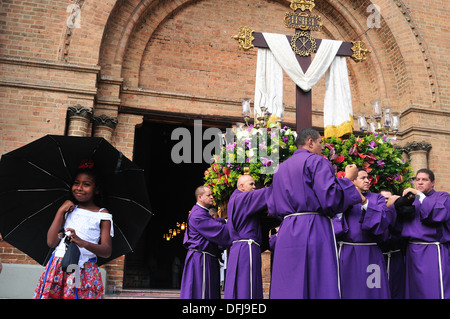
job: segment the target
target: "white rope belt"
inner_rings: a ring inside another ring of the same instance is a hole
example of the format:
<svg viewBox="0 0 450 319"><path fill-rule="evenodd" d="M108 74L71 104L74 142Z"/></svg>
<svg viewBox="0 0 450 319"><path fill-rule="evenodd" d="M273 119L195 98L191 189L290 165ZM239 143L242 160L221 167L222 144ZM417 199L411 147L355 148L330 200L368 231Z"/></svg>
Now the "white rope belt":
<svg viewBox="0 0 450 319"><path fill-rule="evenodd" d="M239 239L241 240L236 240L231 243L242 242L248 242L250 246L252 244L257 244L255 245L260 246L260 244L254 240L252 239Z"/></svg>
<svg viewBox="0 0 450 319"><path fill-rule="evenodd" d="M215 258L217 258L217 256L213 255L214 254L208 252L190 248L189 250L201 253L203 254L203 264L202 283L202 299L205 299L206 283L206 255L209 255Z"/></svg>
<svg viewBox="0 0 450 319"><path fill-rule="evenodd" d="M334 245L336 258L337 266L337 278L339 297L341 298L340 276L339 256L338 253L337 244L334 229L332 218L329 217L324 215L321 215L317 212L298 212L300 213L295 213L284 216L284 219L290 217L306 215L319 215L328 218L330 222L332 233L332 237L334 241Z"/></svg>
<svg viewBox="0 0 450 319"><path fill-rule="evenodd" d="M442 266L441 257L441 253L440 242L415 242L411 241L408 243L412 244L425 245L435 245L437 246L438 254L438 261L440 280L440 289L441 299L444 299L444 295L443 278Z"/></svg>
<svg viewBox="0 0 450 319"><path fill-rule="evenodd" d="M249 251L250 267L249 265L250 281L250 299L253 299L253 288L252 269L252 244L255 244L260 247L260 244L254 240L252 239L239 239L241 240L236 240L232 242L233 244L237 242L246 242L248 243Z"/></svg>
<svg viewBox="0 0 450 319"><path fill-rule="evenodd" d="M342 246L344 245L359 246L372 246L377 245L377 243L373 243L357 242L349 242L339 241L339 250L338 254L339 258L340 258Z"/></svg>
<svg viewBox="0 0 450 319"><path fill-rule="evenodd" d="M306 215L321 215L317 212L301 212L297 213L294 213L284 216L284 220L285 219L289 217L297 216Z"/></svg>
<svg viewBox="0 0 450 319"><path fill-rule="evenodd" d="M196 250L198 249L189 248L188 250L194 251L197 252L204 254L210 255L211 256L215 258L219 258L213 254L206 251Z"/></svg>
<svg viewBox="0 0 450 319"><path fill-rule="evenodd" d="M382 254L387 256L387 271L388 281L390 278L390 263L392 254L401 252L401 250L400 249L396 250L392 250L384 253Z"/></svg>

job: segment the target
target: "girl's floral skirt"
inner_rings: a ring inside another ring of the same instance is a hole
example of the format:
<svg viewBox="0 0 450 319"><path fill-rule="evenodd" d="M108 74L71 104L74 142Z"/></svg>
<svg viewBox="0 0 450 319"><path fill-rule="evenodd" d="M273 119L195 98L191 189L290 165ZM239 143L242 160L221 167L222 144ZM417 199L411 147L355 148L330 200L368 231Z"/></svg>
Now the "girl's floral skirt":
<svg viewBox="0 0 450 319"><path fill-rule="evenodd" d="M76 284L75 271L71 274L62 271L61 265L62 257L54 257L46 266L43 273L40 278L38 285L34 293L33 299L48 299L52 298L57 299L103 299L104 295L104 287L103 285L100 271L96 263L91 262L87 262L84 264L84 268L79 269L79 285Z"/></svg>

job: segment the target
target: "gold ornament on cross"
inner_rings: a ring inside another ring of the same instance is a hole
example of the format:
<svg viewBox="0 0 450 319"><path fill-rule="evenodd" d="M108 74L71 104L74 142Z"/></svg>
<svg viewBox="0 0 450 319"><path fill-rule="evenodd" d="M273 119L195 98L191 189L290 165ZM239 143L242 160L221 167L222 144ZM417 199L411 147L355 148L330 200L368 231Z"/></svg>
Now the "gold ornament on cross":
<svg viewBox="0 0 450 319"><path fill-rule="evenodd" d="M239 44L239 48L244 50L248 50L254 47L255 46L251 43L254 39L253 35L251 34L255 31L250 28L251 27L245 26L244 27L240 27L239 32L237 35L231 37L237 40Z"/></svg>
<svg viewBox="0 0 450 319"><path fill-rule="evenodd" d="M302 56L309 56L316 51L316 42L314 38L307 32L301 31L303 32L297 32L291 39L291 46L294 52L299 55ZM297 41L301 42L300 48L297 47ZM310 43L310 45L308 49L307 44Z"/></svg>
<svg viewBox="0 0 450 319"><path fill-rule="evenodd" d="M351 42L353 45L351 49L353 52L352 58L355 62L359 62L363 61L367 59L367 56L371 51L367 49L365 43L362 41L351 41Z"/></svg>
<svg viewBox="0 0 450 319"><path fill-rule="evenodd" d="M302 11L308 10L311 11L315 6L314 0L291 0L291 4L290 6L293 11L299 9Z"/></svg>

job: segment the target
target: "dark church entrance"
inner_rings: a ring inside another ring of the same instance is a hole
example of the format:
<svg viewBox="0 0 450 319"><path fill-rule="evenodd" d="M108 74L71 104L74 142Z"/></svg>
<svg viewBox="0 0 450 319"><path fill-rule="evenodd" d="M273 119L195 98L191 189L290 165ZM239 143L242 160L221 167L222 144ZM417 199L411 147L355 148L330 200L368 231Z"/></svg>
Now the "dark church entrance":
<svg viewBox="0 0 450 319"><path fill-rule="evenodd" d="M146 119L142 125L136 129L133 161L145 170L152 211L154 215L134 252L127 254L125 262L124 288L131 288L178 289L180 286L186 251L182 244L184 233L179 226L186 221L189 211L195 203L194 191L196 187L203 184L204 171L210 166L206 162L194 163L194 142L192 139L192 156L191 163L185 163L175 164L171 157L171 150L180 140L171 140L173 130L183 127L190 131L193 140L194 134L194 120L184 120L177 119L172 122L163 122L153 119ZM172 238L167 239L169 230L172 230ZM202 123L202 132L209 127ZM203 146L211 142L203 141Z"/></svg>

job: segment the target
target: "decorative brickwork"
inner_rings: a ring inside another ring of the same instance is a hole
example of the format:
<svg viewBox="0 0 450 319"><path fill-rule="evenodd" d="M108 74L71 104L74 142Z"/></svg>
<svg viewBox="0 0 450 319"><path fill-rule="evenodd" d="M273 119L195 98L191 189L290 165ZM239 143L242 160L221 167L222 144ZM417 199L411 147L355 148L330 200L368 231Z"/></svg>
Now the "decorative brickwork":
<svg viewBox="0 0 450 319"><path fill-rule="evenodd" d="M83 107L79 104L74 106L69 106L67 112L67 116L69 121L68 126L67 135L72 136L79 136L83 137L87 136L90 125L92 118L92 113L93 115L92 109Z"/></svg>

